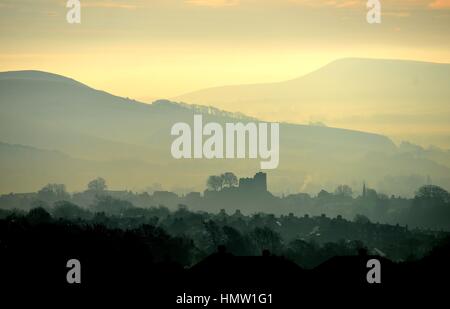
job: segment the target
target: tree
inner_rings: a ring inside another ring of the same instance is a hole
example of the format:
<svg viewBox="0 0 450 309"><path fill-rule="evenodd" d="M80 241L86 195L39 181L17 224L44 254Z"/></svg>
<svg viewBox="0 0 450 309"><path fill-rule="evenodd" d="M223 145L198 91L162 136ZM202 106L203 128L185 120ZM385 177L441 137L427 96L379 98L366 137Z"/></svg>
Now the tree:
<svg viewBox="0 0 450 309"><path fill-rule="evenodd" d="M226 172L220 176L222 179L223 185L229 187L235 186L238 184L238 180L235 174L231 172Z"/></svg>
<svg viewBox="0 0 450 309"><path fill-rule="evenodd" d="M42 188L42 189L38 191L38 195L40 199L47 201L49 201L66 200L70 198L69 194L67 193L66 188L64 184L47 184L47 185Z"/></svg>
<svg viewBox="0 0 450 309"><path fill-rule="evenodd" d="M370 223L370 219L366 216L361 214L356 214L353 221L354 222L358 224L368 224Z"/></svg>
<svg viewBox="0 0 450 309"><path fill-rule="evenodd" d="M219 176L211 175L213 176L209 176L207 182L207 187L212 190L214 191L218 191L222 189L223 185L223 178Z"/></svg>
<svg viewBox="0 0 450 309"><path fill-rule="evenodd" d="M335 195L343 197L351 197L353 193L352 189L347 185L340 185L336 188L335 193Z"/></svg>
<svg viewBox="0 0 450 309"><path fill-rule="evenodd" d="M51 221L51 216L45 209L41 207L39 207L31 209L27 215L27 219L28 219L30 223L36 224L47 223Z"/></svg>
<svg viewBox="0 0 450 309"><path fill-rule="evenodd" d="M317 197L319 199L327 199L331 197L332 195L331 193L327 192L328 191L322 189L318 194Z"/></svg>
<svg viewBox="0 0 450 309"><path fill-rule="evenodd" d="M225 245L228 250L232 253L236 255L250 255L253 253L251 249L252 249L251 244L248 239L248 238L243 236L239 230L229 226L224 226L222 229L225 236L225 241L226 239Z"/></svg>
<svg viewBox="0 0 450 309"><path fill-rule="evenodd" d="M90 217L90 212L74 204L67 201L60 201L55 203L52 212L54 218L61 218L73 220L81 218L82 219L86 219Z"/></svg>
<svg viewBox="0 0 450 309"><path fill-rule="evenodd" d="M130 202L126 200L122 200L114 198L110 196L97 196L97 200L95 204L93 205L93 209L98 212L105 212L109 214L111 214L118 215L123 214L124 211L128 209L134 208L134 205Z"/></svg>
<svg viewBox="0 0 450 309"><path fill-rule="evenodd" d="M415 198L421 199L432 200L445 203L450 201L450 196L448 192L444 189L438 186L434 185L427 185L420 187L416 194Z"/></svg>
<svg viewBox="0 0 450 309"><path fill-rule="evenodd" d="M88 190L91 191L99 192L104 191L108 188L107 187L105 179L99 177L89 182L87 186Z"/></svg>
<svg viewBox="0 0 450 309"><path fill-rule="evenodd" d="M370 200L375 201L379 199L379 195L376 191L376 190L368 188L366 190L366 194L365 198L368 200Z"/></svg>
<svg viewBox="0 0 450 309"><path fill-rule="evenodd" d="M265 250L269 250L273 253L277 253L281 249L282 245L281 241L281 237L279 234L268 227L256 227L251 233L251 237L254 243L256 248L261 252Z"/></svg>
<svg viewBox="0 0 450 309"><path fill-rule="evenodd" d="M208 234L210 239L209 239L211 243L213 248L217 248L219 245L223 245L225 242L225 235L224 235L222 230L214 221L210 220L203 222L205 230Z"/></svg>

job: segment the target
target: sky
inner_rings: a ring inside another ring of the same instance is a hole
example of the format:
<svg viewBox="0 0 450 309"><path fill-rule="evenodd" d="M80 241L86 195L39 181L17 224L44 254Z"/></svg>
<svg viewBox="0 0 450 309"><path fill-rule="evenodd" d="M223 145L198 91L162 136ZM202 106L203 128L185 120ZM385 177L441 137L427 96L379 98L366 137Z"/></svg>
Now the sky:
<svg viewBox="0 0 450 309"><path fill-rule="evenodd" d="M231 84L283 81L301 76L339 58L356 57L409 59L450 63L450 40L445 39L450 32L450 0L400 0L382 1L382 24L370 26L366 21L366 1L352 0L105 0L81 0L81 24L67 24L66 19L66 0L0 0L0 71L33 69L53 72L74 78L91 86L115 94L148 102L157 98L169 98L203 88Z"/></svg>

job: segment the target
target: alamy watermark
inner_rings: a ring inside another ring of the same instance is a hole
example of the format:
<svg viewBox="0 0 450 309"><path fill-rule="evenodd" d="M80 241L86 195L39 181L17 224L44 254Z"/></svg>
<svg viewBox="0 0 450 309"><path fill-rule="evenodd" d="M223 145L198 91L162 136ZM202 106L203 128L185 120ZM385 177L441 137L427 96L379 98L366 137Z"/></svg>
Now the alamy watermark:
<svg viewBox="0 0 450 309"><path fill-rule="evenodd" d="M81 23L81 4L80 0L68 0L65 6L69 9L66 16L66 19L69 24L77 24ZM366 4L367 8L369 9L366 16L366 19L369 24L377 24L381 23L381 4L380 0L368 0Z"/></svg>
<svg viewBox="0 0 450 309"><path fill-rule="evenodd" d="M67 261L66 266L69 270L66 275L66 279L69 284L73 284L75 283L80 284L81 282L81 264L79 260L77 259L71 259Z"/></svg>
<svg viewBox="0 0 450 309"><path fill-rule="evenodd" d="M258 123L250 122L245 124L241 123L226 123L224 128L219 123L211 122L203 126L203 120L202 115L194 115L194 127L192 131L190 124L180 122L173 125L171 131L171 136L178 136L173 142L171 146L171 154L176 159L200 159L204 158L209 159L232 159L236 158L240 159L247 158L253 159L260 158L265 161L260 162L261 169L274 169L278 167L279 161L279 123ZM269 126L270 128L270 147L269 144ZM208 138L203 142L204 135ZM248 152L246 146L248 143Z"/></svg>
<svg viewBox="0 0 450 309"><path fill-rule="evenodd" d="M368 0L366 5L369 10L366 15L366 19L369 24L380 24L381 22L381 2L378 0Z"/></svg>
<svg viewBox="0 0 450 309"><path fill-rule="evenodd" d="M68 0L65 6L69 9L66 16L66 19L69 24L77 24L81 23L81 4L79 0Z"/></svg>
<svg viewBox="0 0 450 309"><path fill-rule="evenodd" d="M377 259L373 258L368 260L366 264L368 271L366 275L366 279L367 283L372 284L381 284L381 262ZM66 279L67 283L72 284L81 284L81 262L77 259L71 259L67 261L66 266L69 269L66 275ZM178 299L177 302L178 304Z"/></svg>
<svg viewBox="0 0 450 309"><path fill-rule="evenodd" d="M371 259L367 261L366 266L366 267L370 269L367 273L366 278L366 279L369 284L377 283L377 284L381 283L381 264L379 260L377 259Z"/></svg>

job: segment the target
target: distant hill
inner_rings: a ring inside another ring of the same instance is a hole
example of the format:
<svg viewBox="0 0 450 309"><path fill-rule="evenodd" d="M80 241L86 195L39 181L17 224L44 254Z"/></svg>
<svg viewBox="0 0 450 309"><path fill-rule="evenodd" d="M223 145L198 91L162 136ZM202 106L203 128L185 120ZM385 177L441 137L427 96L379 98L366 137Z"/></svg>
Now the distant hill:
<svg viewBox="0 0 450 309"><path fill-rule="evenodd" d="M25 80L44 81L64 83L68 84L82 86L86 86L70 78L65 77L61 75L41 71L31 70L25 70L23 71L12 71L2 72L0 75L0 80Z"/></svg>
<svg viewBox="0 0 450 309"><path fill-rule="evenodd" d="M102 175L107 179L114 179L116 185L126 187L132 188L127 181L132 174L134 178L131 183L138 181L144 183L152 179L145 178L146 174L140 171L150 171L164 175L164 169L150 163L134 160L108 160L100 161L80 159L72 157L59 151L53 151L15 144L15 145L0 142L0 173L5 176L0 178L0 183L1 193L18 192L31 192L36 188L40 188L46 183L64 183L72 190L78 190L85 189L87 179L92 179L98 175Z"/></svg>
<svg viewBox="0 0 450 309"><path fill-rule="evenodd" d="M235 85L205 89L185 94L173 99L191 103L216 106L231 111L238 110L258 118L263 119L301 123L322 121L328 125L379 132L399 139L407 139L424 145L435 144L450 149L450 107L448 103L450 96L450 64L442 64L399 60L357 59L349 58L335 61L307 75L291 80L273 83L242 85Z"/></svg>
<svg viewBox="0 0 450 309"><path fill-rule="evenodd" d="M174 160L169 152L173 139L170 135L170 129L174 123L182 121L192 123L194 113L203 113L205 122L214 121L221 123L256 120L241 114L232 113L211 107L185 104L164 100L146 104L112 95L89 87L72 79L49 73L33 71L0 73L0 124L1 158L0 173L10 176L0 185L0 192L21 191L33 191L49 182L62 182L67 184L70 190L81 190L89 180L97 176L105 177L112 188L124 188L135 189L144 188L158 182L168 189L183 191L190 190L203 190L208 175L231 171L242 176L253 175L259 168L259 160ZM386 136L358 131L311 125L281 124L280 164L278 169L268 172L269 188L272 192L301 191L317 193L322 187L332 190L337 184L346 183L358 189L364 179L372 186L393 193L410 194L430 176L435 182L450 188L450 169L444 164L438 164L427 156L419 157L408 151L402 151Z"/></svg>

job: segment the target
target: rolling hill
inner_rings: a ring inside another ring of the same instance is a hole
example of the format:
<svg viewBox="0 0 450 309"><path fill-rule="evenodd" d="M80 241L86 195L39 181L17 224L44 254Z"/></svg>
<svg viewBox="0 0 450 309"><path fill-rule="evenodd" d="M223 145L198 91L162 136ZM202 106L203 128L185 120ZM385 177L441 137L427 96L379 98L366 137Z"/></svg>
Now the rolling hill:
<svg viewBox="0 0 450 309"><path fill-rule="evenodd" d="M328 125L381 133L399 140L407 140L427 146L433 144L450 149L450 107L449 103L450 93L450 64L444 64L399 60L363 59L348 58L335 61L307 75L291 80L274 83L242 85L235 85L205 89L185 94L173 99L185 102L206 105L211 105L232 111L239 111L258 118L275 121L285 121L293 123L323 122Z"/></svg>
<svg viewBox="0 0 450 309"><path fill-rule="evenodd" d="M231 113L212 107L186 104L163 100L148 104L111 95L65 77L50 73L34 71L0 72L0 134L1 148L0 173L7 176L0 186L0 193L33 191L49 182L67 183L69 190L82 190L88 181L97 176L105 177L111 188L143 189L156 182L161 183L165 188L182 192L193 190L203 190L208 175L231 171L241 176L250 176L259 170L259 160L174 160L169 152L173 139L169 131L175 122L192 123L194 114L203 113L204 120L222 123L256 120L239 113ZM374 188L382 188L386 193L412 194L428 175L435 181L449 188L450 169L445 164L437 163L426 156L418 156L409 151L402 151L386 136L358 131L319 126L282 123L280 127L280 164L278 169L269 171L269 189L274 192L301 191L316 193L322 188L333 189L337 184L346 183L358 188L364 179Z"/></svg>

